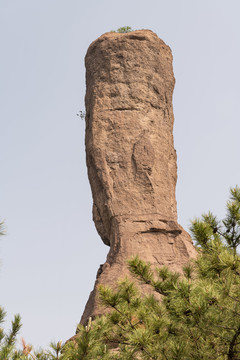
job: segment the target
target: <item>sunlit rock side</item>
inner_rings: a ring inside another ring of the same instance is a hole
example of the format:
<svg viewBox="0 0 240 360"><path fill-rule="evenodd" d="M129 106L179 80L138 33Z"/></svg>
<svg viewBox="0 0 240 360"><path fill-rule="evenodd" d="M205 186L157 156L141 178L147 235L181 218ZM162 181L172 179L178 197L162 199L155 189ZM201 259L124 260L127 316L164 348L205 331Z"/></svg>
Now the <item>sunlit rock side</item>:
<svg viewBox="0 0 240 360"><path fill-rule="evenodd" d="M176 153L173 142L173 119L172 96L175 82L172 66L172 54L170 48L150 30L140 30L124 34L116 33L106 33L91 44L86 54L86 151L88 174L93 196L93 219L103 242L110 247L106 262L99 268L94 289L91 293L80 322L85 323L89 316L102 315L103 309L99 307L96 288L98 284L106 284L114 287L118 279L129 273L125 261L135 255L157 266L165 264L173 270L180 271L183 265L196 254L189 235L177 222L177 212L175 194L177 175ZM148 292L146 285L141 291Z"/></svg>

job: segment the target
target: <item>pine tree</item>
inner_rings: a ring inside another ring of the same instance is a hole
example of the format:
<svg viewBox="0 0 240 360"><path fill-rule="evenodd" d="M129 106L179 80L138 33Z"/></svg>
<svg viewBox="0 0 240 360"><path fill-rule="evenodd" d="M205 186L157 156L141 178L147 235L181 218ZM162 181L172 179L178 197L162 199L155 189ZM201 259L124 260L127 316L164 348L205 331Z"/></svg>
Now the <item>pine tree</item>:
<svg viewBox="0 0 240 360"><path fill-rule="evenodd" d="M196 260L190 262L183 269L181 274L173 272L166 267L154 268L137 257L131 259L128 263L130 271L136 278L136 283L126 278L119 281L117 291L105 286L99 286L99 296L103 306L109 308L110 312L103 316L94 320L90 318L87 326L79 325L77 334L73 341L69 341L63 346L61 342L50 344L50 350L35 351L23 341L21 350L16 350L16 338L21 326L20 316L16 315L12 323L11 330L7 334L0 326L0 360L101 360L119 359L124 360L136 359L167 360L240 360L240 257L237 251L240 240L240 190L238 186L230 191L230 198L227 204L227 211L226 216L221 222L211 213L205 214L200 218L192 221L191 229L192 236L199 254ZM153 294L146 296L141 295L136 284L140 281L151 289ZM3 321L5 316L4 310L0 307L0 325ZM4 233L0 224L0 235Z"/></svg>
<svg viewBox="0 0 240 360"><path fill-rule="evenodd" d="M236 187L231 190L226 217L220 222L211 212L192 222L191 229L192 235L199 253L198 258L184 267L182 276L164 267L154 270L150 264L144 262L137 257L129 261L129 269L138 280L152 288L153 295L147 296L141 296L135 284L127 279L120 280L117 291L103 286L99 286L99 294L102 305L112 310L109 314L93 321L87 328L82 327L72 347L72 356L68 359L123 359L186 360L240 360L240 257L237 250L240 240L240 189ZM157 300L156 293L161 296L161 301ZM116 347L118 352L111 349Z"/></svg>

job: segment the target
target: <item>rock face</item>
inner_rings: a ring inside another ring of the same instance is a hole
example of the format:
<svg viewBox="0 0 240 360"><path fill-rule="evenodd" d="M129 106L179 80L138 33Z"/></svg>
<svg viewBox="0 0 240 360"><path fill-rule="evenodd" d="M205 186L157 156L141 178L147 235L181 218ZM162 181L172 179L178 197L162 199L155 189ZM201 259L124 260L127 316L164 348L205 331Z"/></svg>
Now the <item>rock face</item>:
<svg viewBox="0 0 240 360"><path fill-rule="evenodd" d="M168 265L172 270L181 271L183 264L196 254L189 235L182 228L177 222L177 213L175 195L175 188L177 177L176 154L173 142L173 118L172 97L175 81L173 73L171 49L150 30L141 30L128 33L106 33L91 44L86 55L86 149L88 174L93 196L93 218L98 232L104 243L111 247L106 262L99 268L94 289L91 293L81 320L82 324L86 322L89 316L95 316L103 312L98 303L96 288L99 283L114 286L119 277L128 274L126 260L136 255L154 265Z"/></svg>

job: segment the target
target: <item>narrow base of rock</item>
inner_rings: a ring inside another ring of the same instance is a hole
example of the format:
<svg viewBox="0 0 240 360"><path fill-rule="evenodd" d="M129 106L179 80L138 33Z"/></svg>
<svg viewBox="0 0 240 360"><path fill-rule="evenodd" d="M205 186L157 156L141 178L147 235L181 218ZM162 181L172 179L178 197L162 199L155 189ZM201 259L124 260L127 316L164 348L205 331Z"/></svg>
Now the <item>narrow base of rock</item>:
<svg viewBox="0 0 240 360"><path fill-rule="evenodd" d="M137 255L143 260L151 263L155 267L160 267L164 265L168 266L173 271L182 272L182 267L192 258L196 257L196 251L193 246L189 234L178 224L174 221L163 219L155 214L136 219L136 218L129 220L129 218L115 219L115 232L117 240L114 247L111 248L107 257L107 261L99 267L94 288L90 295L81 319L81 324L86 324L90 316L95 317L103 314L106 310L100 304L98 299L97 288L100 283L115 288L118 280L127 276L132 279L132 277L127 267L126 261L131 258ZM141 284L137 282L141 289L142 293L146 294L152 291L150 287Z"/></svg>

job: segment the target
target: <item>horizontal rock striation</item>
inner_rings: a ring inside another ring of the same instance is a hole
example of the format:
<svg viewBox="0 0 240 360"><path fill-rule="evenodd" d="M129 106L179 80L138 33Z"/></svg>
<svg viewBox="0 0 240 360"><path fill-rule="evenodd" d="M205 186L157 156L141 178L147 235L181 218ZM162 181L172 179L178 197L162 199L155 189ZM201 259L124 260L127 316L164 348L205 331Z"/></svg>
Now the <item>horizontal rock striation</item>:
<svg viewBox="0 0 240 360"><path fill-rule="evenodd" d="M106 33L91 44L86 55L86 151L88 174L93 196L93 218L98 232L104 243L111 247L106 262L99 268L94 289L90 296L81 320L82 324L86 322L89 316L95 316L104 312L99 306L96 289L99 283L114 286L119 277L128 274L126 260L135 255L155 265L169 265L172 270L181 271L182 266L196 254L189 236L177 222L177 214L175 194L177 175L176 154L173 142L173 118L172 97L175 81L173 73L171 49L150 30L140 30L124 34L116 33ZM149 291L143 286L143 292Z"/></svg>

